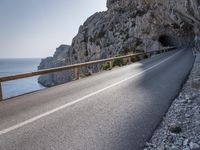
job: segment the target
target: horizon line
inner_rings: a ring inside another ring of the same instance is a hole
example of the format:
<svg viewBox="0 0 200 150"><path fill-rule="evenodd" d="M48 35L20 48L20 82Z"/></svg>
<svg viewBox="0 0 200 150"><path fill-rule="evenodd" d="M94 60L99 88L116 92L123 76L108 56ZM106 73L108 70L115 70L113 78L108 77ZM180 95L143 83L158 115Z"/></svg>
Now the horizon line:
<svg viewBox="0 0 200 150"><path fill-rule="evenodd" d="M44 59L48 57L46 57L0 57L0 59Z"/></svg>

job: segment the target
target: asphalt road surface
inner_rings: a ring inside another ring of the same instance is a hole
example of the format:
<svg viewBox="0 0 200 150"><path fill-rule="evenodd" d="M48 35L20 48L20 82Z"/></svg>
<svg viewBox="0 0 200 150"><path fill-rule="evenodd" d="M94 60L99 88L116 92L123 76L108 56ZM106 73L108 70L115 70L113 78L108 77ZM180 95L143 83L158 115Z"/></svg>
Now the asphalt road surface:
<svg viewBox="0 0 200 150"><path fill-rule="evenodd" d="M172 101L177 95L181 87L192 67L194 60L191 50L186 49L184 50L177 50L158 55L151 58L124 67L116 68L112 70L96 74L90 77L51 88L7 100L0 103L0 150L138 150L142 149L146 142L151 136L154 130L160 122L163 116L168 109Z"/></svg>

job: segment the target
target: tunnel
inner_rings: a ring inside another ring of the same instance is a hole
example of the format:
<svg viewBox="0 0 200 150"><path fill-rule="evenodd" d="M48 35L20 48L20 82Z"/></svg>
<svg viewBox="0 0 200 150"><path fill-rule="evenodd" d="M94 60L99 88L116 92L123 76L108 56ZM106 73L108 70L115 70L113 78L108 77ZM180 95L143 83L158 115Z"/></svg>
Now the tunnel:
<svg viewBox="0 0 200 150"><path fill-rule="evenodd" d="M163 35L159 36L158 40L161 44L163 47L171 46L175 46L176 44L175 43L175 39L173 37L166 35Z"/></svg>

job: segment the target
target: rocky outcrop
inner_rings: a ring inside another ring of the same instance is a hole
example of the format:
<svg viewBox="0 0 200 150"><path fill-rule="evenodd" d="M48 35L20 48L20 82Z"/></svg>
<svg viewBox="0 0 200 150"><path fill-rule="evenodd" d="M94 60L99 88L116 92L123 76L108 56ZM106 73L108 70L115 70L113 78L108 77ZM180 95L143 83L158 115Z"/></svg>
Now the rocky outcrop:
<svg viewBox="0 0 200 150"><path fill-rule="evenodd" d="M199 34L200 20L200 2L196 0L128 0L107 0L107 6L108 10L104 12L100 12L96 13L87 19L84 24L80 26L78 34L73 39L71 47L62 54L63 61L60 65L77 63L82 62L111 57L121 53L124 54L137 50L151 51L166 46L189 46L191 45L195 34ZM43 81L51 83L50 85L55 85L69 81L72 79L72 72L68 71L69 75L65 74L63 77L63 73L54 74L53 76L42 76L39 81L44 85ZM57 60L56 56L42 61L39 69L50 67L59 66ZM97 65L82 69L82 73L91 72L95 72L100 70L101 65Z"/></svg>
<svg viewBox="0 0 200 150"><path fill-rule="evenodd" d="M43 59L38 67L39 71L41 69L45 69L50 68L62 66L66 64L67 62L67 53L69 52L70 46L66 45L61 45L61 46L57 48L55 53L53 57L49 57L45 59ZM61 84L72 79L71 75L69 74L72 72L68 71L63 71L63 72L47 74L48 75L43 75L38 78L38 82L44 86L48 87L56 85Z"/></svg>

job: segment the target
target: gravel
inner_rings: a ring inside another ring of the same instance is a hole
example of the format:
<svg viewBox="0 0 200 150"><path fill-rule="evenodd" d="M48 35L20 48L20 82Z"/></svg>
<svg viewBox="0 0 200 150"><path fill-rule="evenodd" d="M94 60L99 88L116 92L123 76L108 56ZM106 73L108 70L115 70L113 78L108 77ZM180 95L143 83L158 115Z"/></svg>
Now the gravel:
<svg viewBox="0 0 200 150"><path fill-rule="evenodd" d="M183 88L179 95L173 102L171 106L163 119L163 120L159 126L155 131L152 137L149 142L146 143L146 148L145 146L144 150L200 150L200 53L197 53L195 63L188 80L183 87Z"/></svg>

